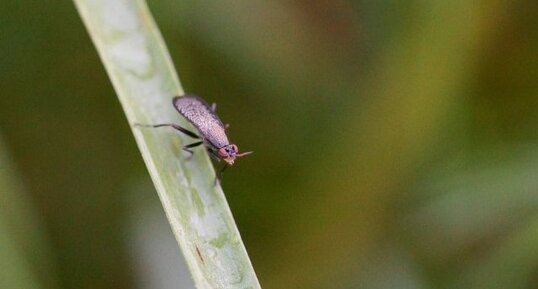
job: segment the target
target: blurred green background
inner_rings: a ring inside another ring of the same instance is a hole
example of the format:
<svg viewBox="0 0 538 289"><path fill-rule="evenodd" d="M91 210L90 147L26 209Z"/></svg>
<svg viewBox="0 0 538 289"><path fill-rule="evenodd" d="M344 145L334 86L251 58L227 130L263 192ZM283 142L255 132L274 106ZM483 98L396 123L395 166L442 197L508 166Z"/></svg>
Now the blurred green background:
<svg viewBox="0 0 538 289"><path fill-rule="evenodd" d="M255 154L242 160L225 174L223 187L239 228L263 288L337 288L538 288L538 0L328 1L260 1L161 0L148 2L175 62L185 90L218 103L220 118L231 124L230 135L242 150L255 150ZM0 288L190 288L188 275L120 106L103 67L75 9L70 1L2 0L0 14Z"/></svg>

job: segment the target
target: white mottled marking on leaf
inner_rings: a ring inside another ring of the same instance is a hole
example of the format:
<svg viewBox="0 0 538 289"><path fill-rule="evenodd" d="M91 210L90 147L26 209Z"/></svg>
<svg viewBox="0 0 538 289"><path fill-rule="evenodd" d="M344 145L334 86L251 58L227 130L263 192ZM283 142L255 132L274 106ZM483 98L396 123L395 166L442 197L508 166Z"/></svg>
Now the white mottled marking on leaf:
<svg viewBox="0 0 538 289"><path fill-rule="evenodd" d="M151 61L149 52L147 48L147 42L144 34L136 33L132 33L140 30L138 21L131 11L131 7L128 5L127 0L121 0L119 1L110 1L111 6L103 11L103 16L104 26L107 30L103 32L109 37L114 40L108 48L110 56L126 70L131 71L139 76L146 74L150 71L150 67Z"/></svg>
<svg viewBox="0 0 538 289"><path fill-rule="evenodd" d="M207 264L212 267L206 272L210 272L212 276L208 280L217 280L217 288L228 288L229 285L240 283L242 280L241 268L238 261L234 256L236 250L229 242L216 250L211 244L198 244L198 245L208 257L212 259L213 262ZM208 211L203 217L193 214L190 219L193 228L196 228L196 232L199 240L212 240L217 238L222 234L227 233L222 229L227 227L221 216L212 211Z"/></svg>

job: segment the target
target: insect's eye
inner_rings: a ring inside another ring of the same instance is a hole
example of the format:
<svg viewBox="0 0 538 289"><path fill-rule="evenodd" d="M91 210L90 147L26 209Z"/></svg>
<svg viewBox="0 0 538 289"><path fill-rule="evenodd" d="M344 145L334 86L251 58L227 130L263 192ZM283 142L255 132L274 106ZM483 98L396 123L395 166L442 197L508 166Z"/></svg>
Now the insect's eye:
<svg viewBox="0 0 538 289"><path fill-rule="evenodd" d="M226 148L222 147L224 148L220 148L218 151L219 156L225 158L229 156L228 151L227 153Z"/></svg>
<svg viewBox="0 0 538 289"><path fill-rule="evenodd" d="M234 144L232 144L232 148L234 152L238 152L238 147Z"/></svg>

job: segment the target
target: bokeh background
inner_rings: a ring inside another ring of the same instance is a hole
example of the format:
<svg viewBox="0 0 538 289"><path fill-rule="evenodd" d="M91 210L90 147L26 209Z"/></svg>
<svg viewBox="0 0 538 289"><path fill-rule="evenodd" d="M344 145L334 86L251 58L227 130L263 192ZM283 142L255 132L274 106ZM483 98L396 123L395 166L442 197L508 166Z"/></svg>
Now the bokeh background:
<svg viewBox="0 0 538 289"><path fill-rule="evenodd" d="M186 90L218 103L220 116L231 125L230 136L244 150L256 151L227 172L223 186L238 225L263 289L380 288L538 288L538 0L467 0L357 1L338 0L266 1L161 0L148 2L167 44ZM192 284L111 84L71 1L1 0L0 19L0 288L192 288Z"/></svg>

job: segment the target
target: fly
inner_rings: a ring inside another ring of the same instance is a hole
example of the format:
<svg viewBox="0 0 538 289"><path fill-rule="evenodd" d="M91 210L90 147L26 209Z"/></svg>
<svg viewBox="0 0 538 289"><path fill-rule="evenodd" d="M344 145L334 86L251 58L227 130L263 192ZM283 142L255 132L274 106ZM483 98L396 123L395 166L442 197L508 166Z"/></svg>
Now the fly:
<svg viewBox="0 0 538 289"><path fill-rule="evenodd" d="M217 161L224 160L224 165L217 173L215 181L220 181L222 174L227 167L233 165L236 158L251 154L252 152L239 153L237 145L230 143L225 132L229 125L224 125L216 113L216 104L214 103L210 106L200 97L193 95L185 95L179 96L173 98L172 102L177 111L189 121L197 130L199 134L193 132L184 128L177 124L168 123L162 124L148 125L134 124L138 126L151 127L171 127L194 139L198 139L199 141L183 146L182 149L190 154L189 159L193 154L192 148L199 146L204 144L210 156Z"/></svg>

